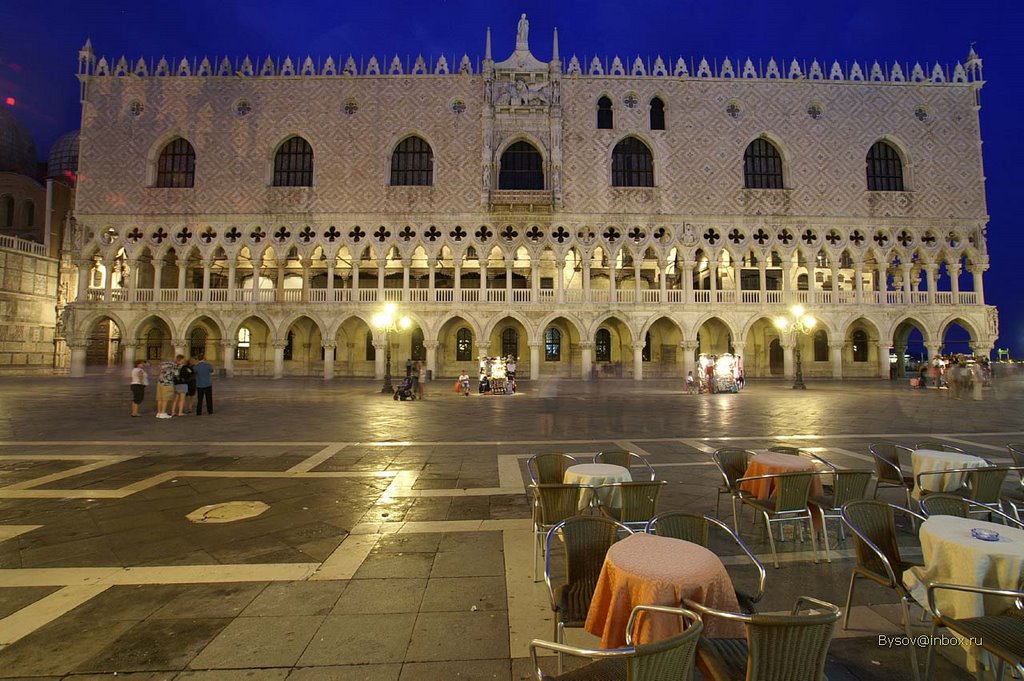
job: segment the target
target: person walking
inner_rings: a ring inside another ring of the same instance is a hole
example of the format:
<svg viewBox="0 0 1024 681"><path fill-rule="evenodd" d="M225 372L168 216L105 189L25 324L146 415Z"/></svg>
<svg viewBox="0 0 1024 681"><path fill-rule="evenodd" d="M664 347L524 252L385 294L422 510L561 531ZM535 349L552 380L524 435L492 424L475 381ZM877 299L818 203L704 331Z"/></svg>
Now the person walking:
<svg viewBox="0 0 1024 681"><path fill-rule="evenodd" d="M418 372L418 381L416 385L417 391L417 398L421 400L425 399L424 392L425 394L425 385L427 378L427 371L425 363L418 362L416 368Z"/></svg>
<svg viewBox="0 0 1024 681"><path fill-rule="evenodd" d="M196 403L196 415L202 415L204 400L207 406L207 413L213 414L212 386L213 366L206 360L204 355L200 355L193 369L197 394Z"/></svg>
<svg viewBox="0 0 1024 681"><path fill-rule="evenodd" d="M132 397L131 411L130 413L131 417L140 417L139 406L143 401L145 394L145 389L149 382L146 367L147 361L141 359L136 361L131 373L131 382L130 386Z"/></svg>
<svg viewBox="0 0 1024 681"><path fill-rule="evenodd" d="M156 418L166 419L171 417L171 412L173 409L173 402L175 398L175 385L178 375L178 366L174 361L166 360L160 364L156 395Z"/></svg>
<svg viewBox="0 0 1024 681"><path fill-rule="evenodd" d="M192 413L197 391L196 380L194 369L197 363L197 358L193 356L186 360L185 365L188 369L187 375L188 379L186 396L185 401L185 413L190 414Z"/></svg>
<svg viewBox="0 0 1024 681"><path fill-rule="evenodd" d="M174 400L171 411L172 415L183 416L188 389L188 385L192 375L192 371L185 359L184 355L177 355L176 360L177 373L174 382Z"/></svg>

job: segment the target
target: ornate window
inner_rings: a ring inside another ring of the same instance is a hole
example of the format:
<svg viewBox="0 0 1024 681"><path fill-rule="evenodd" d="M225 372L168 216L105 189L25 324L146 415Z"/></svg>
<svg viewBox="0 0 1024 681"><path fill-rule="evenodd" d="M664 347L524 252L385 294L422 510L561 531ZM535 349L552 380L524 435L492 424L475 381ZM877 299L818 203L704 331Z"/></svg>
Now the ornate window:
<svg viewBox="0 0 1024 681"><path fill-rule="evenodd" d="M189 339L189 351L190 357L197 358L204 356L206 348L207 336L205 329L198 327L191 332Z"/></svg>
<svg viewBox="0 0 1024 681"><path fill-rule="evenodd" d="M374 345L372 330L368 330L366 335L365 344L365 361L375 361L376 357L376 349Z"/></svg>
<svg viewBox="0 0 1024 681"><path fill-rule="evenodd" d="M884 141L877 141L870 149L866 159L867 189L871 191L904 191L902 160L894 147Z"/></svg>
<svg viewBox="0 0 1024 681"><path fill-rule="evenodd" d="M291 361L294 357L294 334L290 329L287 336L286 344L283 350L283 359L286 361Z"/></svg>
<svg viewBox="0 0 1024 681"><path fill-rule="evenodd" d="M417 136L411 136L402 140L394 150L391 161L391 176L390 185L395 186L431 186L433 182L433 154L430 145L424 140Z"/></svg>
<svg viewBox="0 0 1024 681"><path fill-rule="evenodd" d="M514 357L518 357L518 347L519 337L516 329L509 327L502 332L501 337L502 356L506 357L510 356Z"/></svg>
<svg viewBox="0 0 1024 681"><path fill-rule="evenodd" d="M0 201L0 225L10 228L14 226L15 201L13 197L9 196L4 196Z"/></svg>
<svg viewBox="0 0 1024 681"><path fill-rule="evenodd" d="M312 186L313 172L313 150L306 140L298 136L293 136L284 141L280 146L275 154L274 167L273 186Z"/></svg>
<svg viewBox="0 0 1024 681"><path fill-rule="evenodd" d="M829 360L829 351L827 333L823 330L819 330L813 333L813 358L815 362L824 362Z"/></svg>
<svg viewBox="0 0 1024 681"><path fill-rule="evenodd" d="M650 150L642 141L635 137L626 137L614 147L612 155L612 185L618 187L654 187L653 158Z"/></svg>
<svg viewBox="0 0 1024 681"><path fill-rule="evenodd" d="M457 332L456 339L456 361L472 361L472 332L467 328L463 327Z"/></svg>
<svg viewBox="0 0 1024 681"><path fill-rule="evenodd" d="M560 361L561 349L561 334L559 330L553 327L548 327L544 333L545 351L545 361Z"/></svg>
<svg viewBox="0 0 1024 681"><path fill-rule="evenodd" d="M648 331L645 336L645 344L642 350L642 361L648 362L651 361L651 335Z"/></svg>
<svg viewBox="0 0 1024 681"><path fill-rule="evenodd" d="M750 189L783 189L783 171L781 155L775 146L769 141L763 138L757 138L749 144L744 154L744 187Z"/></svg>
<svg viewBox="0 0 1024 681"><path fill-rule="evenodd" d="M659 97L654 97L650 102L650 130L666 130L665 121L664 103Z"/></svg>
<svg viewBox="0 0 1024 681"><path fill-rule="evenodd" d="M35 215L34 206L34 202L30 200L26 200L23 204L23 209L22 214L25 227L34 227Z"/></svg>
<svg viewBox="0 0 1024 681"><path fill-rule="evenodd" d="M853 362L868 362L868 337L865 331L859 329L854 331L852 335L853 351Z"/></svg>
<svg viewBox="0 0 1024 681"><path fill-rule="evenodd" d="M157 327L149 330L146 337L146 358L149 360L157 360L161 359L163 342L163 334Z"/></svg>
<svg viewBox="0 0 1024 681"><path fill-rule="evenodd" d="M193 147L188 141L182 138L177 138L165 145L158 158L155 186L163 188L190 188L194 186L195 154Z"/></svg>
<svg viewBox="0 0 1024 681"><path fill-rule="evenodd" d="M598 362L611 362L611 335L608 329L602 328L597 331L595 342L595 360Z"/></svg>
<svg viewBox="0 0 1024 681"><path fill-rule="evenodd" d="M606 96L602 96L598 101L597 106L597 129L613 129L613 120L612 103L611 99Z"/></svg>
<svg viewBox="0 0 1024 681"><path fill-rule="evenodd" d="M424 334L422 330L416 327L411 334L411 343L410 358L415 361L426 361L426 354L424 342Z"/></svg>
<svg viewBox="0 0 1024 681"><path fill-rule="evenodd" d="M504 152L501 158L498 188L504 190L540 190L544 188L543 158L534 146L524 140L512 144Z"/></svg>

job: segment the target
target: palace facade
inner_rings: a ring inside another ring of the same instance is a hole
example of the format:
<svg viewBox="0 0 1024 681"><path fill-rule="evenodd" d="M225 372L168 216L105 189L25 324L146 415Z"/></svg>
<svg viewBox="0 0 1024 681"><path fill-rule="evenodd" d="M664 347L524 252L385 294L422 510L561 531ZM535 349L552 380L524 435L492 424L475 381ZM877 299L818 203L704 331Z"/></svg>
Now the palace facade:
<svg viewBox="0 0 1024 681"><path fill-rule="evenodd" d="M795 346L801 347L805 374L836 377L889 377L893 350L899 364L912 333L937 354L951 325L965 328L975 352L988 354L997 335L996 310L984 302L986 212L979 118L982 63L973 50L963 65L925 65L754 61L561 59L556 31L549 62L533 56L525 15L511 57L495 62L488 33L484 58L395 59L111 61L97 58L88 42L79 55L82 109L79 174L72 237L77 269L77 297L62 318L74 375L84 375L97 328L107 329L110 363L202 353L235 375L381 376L389 337L396 360L423 359L436 377L456 375L479 355L517 354L523 377L684 376L700 352L741 354L748 376L793 375ZM799 304L819 321L811 334L780 332L773 321ZM412 329L386 336L370 320L388 302L413 321Z"/></svg>

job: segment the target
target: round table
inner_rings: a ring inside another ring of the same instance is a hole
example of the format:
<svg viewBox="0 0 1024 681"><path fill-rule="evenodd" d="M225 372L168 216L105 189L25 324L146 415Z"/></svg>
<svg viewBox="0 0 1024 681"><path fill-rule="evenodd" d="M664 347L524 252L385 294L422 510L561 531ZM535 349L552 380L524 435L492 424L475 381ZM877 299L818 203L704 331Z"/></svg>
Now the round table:
<svg viewBox="0 0 1024 681"><path fill-rule="evenodd" d="M617 465L601 463L575 464L567 468L562 481L566 484L577 484L592 487L618 482L631 482L631 477L629 469ZM606 490L601 492L601 503L612 506L621 506L621 494L616 490ZM580 495L579 509L582 510L590 504L593 494L593 490L586 490Z"/></svg>
<svg viewBox="0 0 1024 681"><path fill-rule="evenodd" d="M917 449L911 455L913 473L915 477L915 483L914 498L920 498L922 490L918 489L916 483L916 476L923 472L938 471L962 468L972 468L988 466L988 462L977 456L955 452L948 452L924 449ZM963 485L963 474L942 475L926 476L923 481L925 492L944 492L956 490Z"/></svg>
<svg viewBox="0 0 1024 681"><path fill-rule="evenodd" d="M799 472L813 472L817 470L813 460L799 456L774 452L763 452L754 455L750 459L743 477ZM774 480L763 479L741 483L741 489L752 494L757 499L768 499L774 491L776 484ZM823 488L821 476L815 476L812 481L809 493L811 497L823 495Z"/></svg>
<svg viewBox="0 0 1024 681"><path fill-rule="evenodd" d="M676 539L641 533L637 533L617 542L607 552L585 624L586 631L600 637L603 649L625 646L626 626L632 609L638 604L678 606L687 598L714 608L731 612L740 612L732 582L723 564L715 554L700 545ZM633 639L634 644L651 643L680 633L680 619L674 616L662 614L649 614L638 617ZM746 635L742 623L716 618L707 618L704 623L704 636L715 638L742 638Z"/></svg>

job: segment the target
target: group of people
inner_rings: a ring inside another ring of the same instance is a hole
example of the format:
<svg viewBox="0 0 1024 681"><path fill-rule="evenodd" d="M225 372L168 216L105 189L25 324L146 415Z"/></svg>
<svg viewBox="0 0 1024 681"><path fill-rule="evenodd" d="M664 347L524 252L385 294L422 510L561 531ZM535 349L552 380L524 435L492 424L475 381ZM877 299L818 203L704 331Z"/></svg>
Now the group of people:
<svg viewBox="0 0 1024 681"><path fill-rule="evenodd" d="M961 399L964 394L971 393L973 400L982 400L982 388L991 384L991 367L986 357L978 359L963 355L951 355L949 356L936 356L931 361L922 363L916 378L916 387L922 389L930 387L947 390L950 398Z"/></svg>
<svg viewBox="0 0 1024 681"><path fill-rule="evenodd" d="M177 355L176 359L161 362L157 378L156 401L156 418L165 419L192 413L194 401L196 415L202 415L204 403L209 414L213 413L212 385L213 367L202 355L186 359L184 355ZM140 406L144 400L146 388L149 384L148 364L147 360L137 360L131 374L131 388L132 398L130 417L139 417Z"/></svg>
<svg viewBox="0 0 1024 681"><path fill-rule="evenodd" d="M744 387L745 383L742 358L728 353L720 355L701 354L698 359L697 377L693 371L689 371L686 377L686 394L730 392L735 393Z"/></svg>
<svg viewBox="0 0 1024 681"><path fill-rule="evenodd" d="M427 380L427 370L425 365L420 361L413 361L411 358L406 361L406 375L404 380L395 390L393 397L396 400L404 400L424 399L424 387Z"/></svg>

